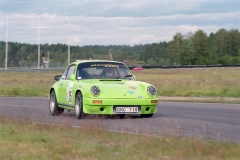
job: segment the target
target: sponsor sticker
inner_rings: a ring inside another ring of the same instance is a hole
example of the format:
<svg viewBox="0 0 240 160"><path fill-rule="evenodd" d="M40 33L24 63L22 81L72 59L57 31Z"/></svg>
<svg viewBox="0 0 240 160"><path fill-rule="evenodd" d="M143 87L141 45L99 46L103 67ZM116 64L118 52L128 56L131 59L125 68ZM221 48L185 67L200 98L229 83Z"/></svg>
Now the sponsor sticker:
<svg viewBox="0 0 240 160"><path fill-rule="evenodd" d="M132 86L131 86L128 88L135 89L138 87Z"/></svg>
<svg viewBox="0 0 240 160"><path fill-rule="evenodd" d="M96 67L101 66L99 67L113 68L119 68L119 65L115 64L93 64L90 66Z"/></svg>
<svg viewBox="0 0 240 160"><path fill-rule="evenodd" d="M134 91L128 90L130 91L126 91L130 94L134 94Z"/></svg>
<svg viewBox="0 0 240 160"><path fill-rule="evenodd" d="M74 84L74 82L70 82L67 88L67 94L66 99L71 105L72 101L72 88Z"/></svg>

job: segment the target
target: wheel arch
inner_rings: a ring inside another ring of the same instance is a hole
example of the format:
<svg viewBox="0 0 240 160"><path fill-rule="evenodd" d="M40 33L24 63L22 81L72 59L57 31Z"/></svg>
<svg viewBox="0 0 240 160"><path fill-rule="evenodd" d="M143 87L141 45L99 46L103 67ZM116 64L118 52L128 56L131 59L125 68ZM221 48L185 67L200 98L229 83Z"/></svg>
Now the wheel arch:
<svg viewBox="0 0 240 160"><path fill-rule="evenodd" d="M83 97L83 94L81 90L79 89L77 89L75 93L75 97L78 95L76 94L80 92Z"/></svg>
<svg viewBox="0 0 240 160"><path fill-rule="evenodd" d="M82 97L82 105L84 109L83 96L84 98L84 93L81 89L77 89L75 93L75 98L74 96L75 101L74 99L75 102L73 103L76 103L76 97L78 93L80 93Z"/></svg>
<svg viewBox="0 0 240 160"><path fill-rule="evenodd" d="M50 99L51 92L54 91L55 92L55 96L58 103L58 94L57 90L53 87L51 87L49 93L49 97Z"/></svg>

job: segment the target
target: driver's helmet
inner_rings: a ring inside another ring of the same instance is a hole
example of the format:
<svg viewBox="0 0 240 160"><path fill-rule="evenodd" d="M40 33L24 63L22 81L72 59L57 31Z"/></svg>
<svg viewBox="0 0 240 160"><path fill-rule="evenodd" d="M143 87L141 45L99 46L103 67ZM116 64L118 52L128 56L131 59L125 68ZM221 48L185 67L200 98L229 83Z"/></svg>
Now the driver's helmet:
<svg viewBox="0 0 240 160"><path fill-rule="evenodd" d="M106 68L106 76L113 76L114 75L114 71L113 68Z"/></svg>

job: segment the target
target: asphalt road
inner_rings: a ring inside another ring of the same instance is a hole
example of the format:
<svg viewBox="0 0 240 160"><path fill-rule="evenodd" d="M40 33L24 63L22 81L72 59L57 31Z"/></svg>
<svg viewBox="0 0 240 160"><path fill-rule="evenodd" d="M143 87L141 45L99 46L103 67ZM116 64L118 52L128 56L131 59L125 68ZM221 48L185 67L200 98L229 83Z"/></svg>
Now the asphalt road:
<svg viewBox="0 0 240 160"><path fill-rule="evenodd" d="M195 137L205 140L208 139L220 141L231 141L240 142L240 104L203 103L172 102L159 102L157 113L150 118L141 118L137 117L121 119L116 117L96 116L88 116L87 118L78 120L74 118L74 112L65 111L61 116L51 116L49 112L48 99L44 98L30 98L8 97L0 97L0 116L16 119L42 123L67 125L77 127L87 126L92 127L99 127L107 130L119 132L125 132L137 134L144 134L158 136L172 136Z"/></svg>

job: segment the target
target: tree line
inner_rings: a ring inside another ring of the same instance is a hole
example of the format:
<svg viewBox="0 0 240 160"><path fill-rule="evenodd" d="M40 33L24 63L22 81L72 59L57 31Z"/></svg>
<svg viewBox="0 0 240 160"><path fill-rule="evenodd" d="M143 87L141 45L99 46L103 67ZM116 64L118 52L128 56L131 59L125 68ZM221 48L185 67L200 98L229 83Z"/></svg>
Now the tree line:
<svg viewBox="0 0 240 160"><path fill-rule="evenodd" d="M225 65L240 64L240 32L236 29L232 29L228 31L225 29L219 29L216 33L212 33L208 36L203 30L198 30L194 33L190 33L186 35L182 35L181 33L176 33L171 41L167 43L166 42L162 42L154 44L148 45L145 50L141 53L140 60L142 60L149 64L156 65L158 64L163 65L204 65L221 64Z"/></svg>
<svg viewBox="0 0 240 160"><path fill-rule="evenodd" d="M109 59L111 53L113 60L126 62L125 63L130 66L135 65L161 65L165 66L174 65L200 65L221 64L225 64L229 65L234 64L240 64L240 32L236 29L227 30L225 29L220 29L215 33L211 33L208 35L202 30L198 30L194 33L188 33L187 35L183 35L180 33L176 33L173 37L171 41L167 42L166 41L157 43L129 46L131 45L110 45L106 46L100 45L78 46L70 46L70 58L72 62L78 59ZM32 67L37 66L38 58L38 44L32 44L13 42L8 42L8 67ZM50 61L50 67L67 66L67 58L68 46L65 44L41 44L41 62L43 58L49 57ZM5 64L5 56L6 44L4 41L0 41L0 68L3 68Z"/></svg>

